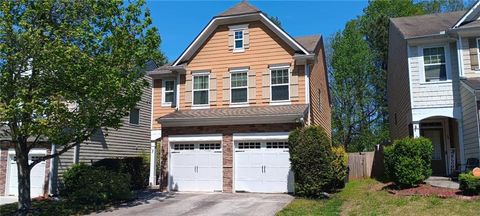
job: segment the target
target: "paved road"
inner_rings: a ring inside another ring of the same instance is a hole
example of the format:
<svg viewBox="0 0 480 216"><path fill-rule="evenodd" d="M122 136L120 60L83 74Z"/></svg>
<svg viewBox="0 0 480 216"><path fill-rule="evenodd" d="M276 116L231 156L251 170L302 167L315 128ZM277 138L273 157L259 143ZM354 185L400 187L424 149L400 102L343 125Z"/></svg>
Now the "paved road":
<svg viewBox="0 0 480 216"><path fill-rule="evenodd" d="M256 215L261 216L273 215L293 200L292 196L284 194L265 194L243 193L227 194L229 193L178 193L170 195L155 194L142 200L102 212L92 215L98 215L107 216L112 215L119 216L123 215L128 216L140 215L144 216L155 215L166 215L170 216L183 215L206 215L210 216L223 215L246 215L251 216Z"/></svg>

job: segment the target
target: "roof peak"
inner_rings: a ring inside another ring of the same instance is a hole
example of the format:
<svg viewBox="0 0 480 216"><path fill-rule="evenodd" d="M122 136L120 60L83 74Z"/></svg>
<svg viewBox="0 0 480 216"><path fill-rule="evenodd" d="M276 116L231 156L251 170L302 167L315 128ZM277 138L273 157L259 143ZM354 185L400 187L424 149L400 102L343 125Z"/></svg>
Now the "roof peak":
<svg viewBox="0 0 480 216"><path fill-rule="evenodd" d="M257 13L262 11L250 4L246 0L242 0L242 1L218 15L216 16L229 16L245 14L252 13Z"/></svg>

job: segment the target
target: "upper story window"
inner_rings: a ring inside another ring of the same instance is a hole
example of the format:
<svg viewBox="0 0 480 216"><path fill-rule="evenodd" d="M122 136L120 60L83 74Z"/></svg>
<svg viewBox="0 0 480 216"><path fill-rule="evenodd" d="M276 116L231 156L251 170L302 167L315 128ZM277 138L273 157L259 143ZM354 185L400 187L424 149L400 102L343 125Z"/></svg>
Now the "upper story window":
<svg viewBox="0 0 480 216"><path fill-rule="evenodd" d="M232 71L231 74L231 103L246 103L248 99L248 74L247 76L248 71L246 70L241 70L237 71Z"/></svg>
<svg viewBox="0 0 480 216"><path fill-rule="evenodd" d="M139 124L140 112L139 114L140 109L136 108L135 108L131 110L129 114L129 122L130 124L134 124L138 125Z"/></svg>
<svg viewBox="0 0 480 216"><path fill-rule="evenodd" d="M244 48L244 43L243 30L235 30L234 33L234 50L243 50Z"/></svg>
<svg viewBox="0 0 480 216"><path fill-rule="evenodd" d="M207 74L201 73L203 74L194 74L193 77L193 105L208 105L209 97L209 75Z"/></svg>
<svg viewBox="0 0 480 216"><path fill-rule="evenodd" d="M423 48L423 61L425 82L431 82L446 81L448 78L447 74L446 53L445 47L437 47Z"/></svg>
<svg viewBox="0 0 480 216"><path fill-rule="evenodd" d="M175 80L171 79L172 80L163 80L162 83L162 91L163 95L162 100L162 105L172 105L175 101Z"/></svg>
<svg viewBox="0 0 480 216"><path fill-rule="evenodd" d="M270 69L271 73L271 100L274 101L288 101L290 93L289 92L289 71L288 67L284 67L280 68Z"/></svg>

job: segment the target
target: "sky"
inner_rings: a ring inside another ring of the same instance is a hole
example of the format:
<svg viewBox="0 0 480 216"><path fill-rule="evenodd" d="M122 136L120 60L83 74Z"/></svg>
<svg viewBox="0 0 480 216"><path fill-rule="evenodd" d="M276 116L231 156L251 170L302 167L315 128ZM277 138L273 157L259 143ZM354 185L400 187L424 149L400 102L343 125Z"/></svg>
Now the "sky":
<svg viewBox="0 0 480 216"><path fill-rule="evenodd" d="M249 3L258 8L269 15L278 17L284 30L294 37L299 36L317 34L321 34L327 37L343 29L346 22L361 15L363 9L367 4L367 0L324 0L282 1L250 0ZM151 12L153 23L158 29L162 40L161 49L166 55L169 61L173 61L181 54L213 17L240 2L240 0L194 1L151 0L147 0L147 5Z"/></svg>

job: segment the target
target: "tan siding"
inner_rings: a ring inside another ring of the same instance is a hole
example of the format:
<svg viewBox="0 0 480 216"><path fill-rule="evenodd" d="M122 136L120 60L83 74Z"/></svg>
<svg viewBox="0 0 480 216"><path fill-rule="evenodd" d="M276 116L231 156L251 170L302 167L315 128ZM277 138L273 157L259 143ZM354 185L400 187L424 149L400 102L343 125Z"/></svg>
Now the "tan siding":
<svg viewBox="0 0 480 216"><path fill-rule="evenodd" d="M331 106L328 93L327 77L325 67L325 59L324 52L323 39L320 48L317 52L317 58L311 70L310 81L310 85L311 123L315 125L320 125L326 130L327 134L331 136Z"/></svg>
<svg viewBox="0 0 480 216"><path fill-rule="evenodd" d="M463 115L463 134L465 153L465 158L480 158L480 145L478 123L478 114L477 103L474 94L467 89L462 85L461 86L462 113Z"/></svg>
<svg viewBox="0 0 480 216"><path fill-rule="evenodd" d="M411 111L409 77L408 60L407 53L408 53L406 41L401 36L398 30L391 24L389 32L389 48L388 63L387 82L388 102L390 129L390 135L392 140L393 140L405 137L409 135L409 125L411 122Z"/></svg>
<svg viewBox="0 0 480 216"><path fill-rule="evenodd" d="M154 80L153 81L153 105L152 128L153 130L157 130L161 128L161 124L157 123L156 119L169 113L174 111L175 109L171 107L168 107L162 106L162 79L156 79ZM176 80L176 78L173 77L168 79L172 79L172 78Z"/></svg>
<svg viewBox="0 0 480 216"><path fill-rule="evenodd" d="M480 77L480 70L475 70L472 68L471 57L471 51L469 41L470 38L462 38L462 52L463 64L464 76L467 77Z"/></svg>

